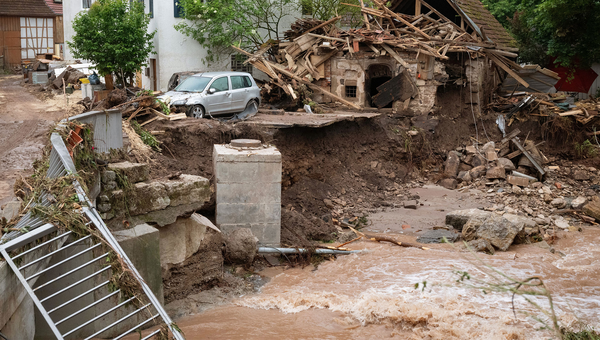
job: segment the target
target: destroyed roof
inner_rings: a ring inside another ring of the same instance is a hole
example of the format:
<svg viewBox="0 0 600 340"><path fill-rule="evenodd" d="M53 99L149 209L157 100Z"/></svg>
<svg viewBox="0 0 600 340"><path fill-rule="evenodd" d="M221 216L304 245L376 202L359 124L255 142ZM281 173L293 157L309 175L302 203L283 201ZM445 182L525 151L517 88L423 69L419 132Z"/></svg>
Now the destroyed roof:
<svg viewBox="0 0 600 340"><path fill-rule="evenodd" d="M0 16L14 16L37 17L54 17L58 15L62 15L62 5L60 5L60 14L59 14L51 9L45 0L21 0L17 1L13 0L0 0ZM47 1L53 2L53 0L49 0Z"/></svg>
<svg viewBox="0 0 600 340"><path fill-rule="evenodd" d="M465 27L470 26L477 32L479 36L485 40L487 38L498 45L500 48L509 49L513 49L517 46L515 41L508 32L488 10L484 6L480 0L421 0L422 8L421 12L425 13L429 11L426 7L432 7L460 26L460 17L464 18ZM415 12L415 1L409 0L393 0L390 9L398 13L413 15Z"/></svg>
<svg viewBox="0 0 600 340"><path fill-rule="evenodd" d="M516 42L507 31L489 11L484 6L480 0L449 0L454 2L475 25L479 27L487 38L501 46L508 47L516 47Z"/></svg>

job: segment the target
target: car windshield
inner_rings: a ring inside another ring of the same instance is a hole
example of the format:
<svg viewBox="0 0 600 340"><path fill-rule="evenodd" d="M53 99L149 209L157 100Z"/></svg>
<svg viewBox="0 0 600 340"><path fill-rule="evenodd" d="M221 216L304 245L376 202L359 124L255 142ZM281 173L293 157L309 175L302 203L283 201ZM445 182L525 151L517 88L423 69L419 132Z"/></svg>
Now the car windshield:
<svg viewBox="0 0 600 340"><path fill-rule="evenodd" d="M193 76L186 79L179 85L175 89L175 91L182 92L202 92L213 77L201 77Z"/></svg>

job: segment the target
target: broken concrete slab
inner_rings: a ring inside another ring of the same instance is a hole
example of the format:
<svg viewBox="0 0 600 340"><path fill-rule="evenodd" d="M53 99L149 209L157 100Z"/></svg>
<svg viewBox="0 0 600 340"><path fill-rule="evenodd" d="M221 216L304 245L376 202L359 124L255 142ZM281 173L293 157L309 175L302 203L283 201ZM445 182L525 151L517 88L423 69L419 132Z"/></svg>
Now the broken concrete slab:
<svg viewBox="0 0 600 340"><path fill-rule="evenodd" d="M133 187L131 194L126 197L122 190L113 192L113 196L111 199L111 204L119 199L126 199L130 215L141 215L152 211L161 210L169 206L180 206L197 203L200 206L209 199L210 195L209 181L205 177L190 175L181 175L177 180L159 180L147 182L136 183Z"/></svg>
<svg viewBox="0 0 600 340"><path fill-rule="evenodd" d="M139 163L133 163L125 161L126 162L112 163L108 164L108 169L123 176L125 176L127 181L132 184L147 181L149 177L149 167L147 164Z"/></svg>
<svg viewBox="0 0 600 340"><path fill-rule="evenodd" d="M164 304L160 250L159 231L148 224L142 224L126 230L117 231L113 233L117 241L123 249L152 291L162 304Z"/></svg>
<svg viewBox="0 0 600 340"><path fill-rule="evenodd" d="M418 237L416 241L420 243L443 243L446 238L447 242L454 243L460 236L460 234L452 231L441 229L433 230L427 231L422 235Z"/></svg>

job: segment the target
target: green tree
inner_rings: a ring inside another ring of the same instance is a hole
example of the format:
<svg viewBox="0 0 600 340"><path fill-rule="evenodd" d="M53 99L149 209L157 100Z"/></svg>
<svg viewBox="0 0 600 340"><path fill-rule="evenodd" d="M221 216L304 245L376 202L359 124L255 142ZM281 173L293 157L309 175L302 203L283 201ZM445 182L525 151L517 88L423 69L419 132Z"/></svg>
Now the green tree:
<svg viewBox="0 0 600 340"><path fill-rule="evenodd" d="M511 20L517 10L521 0L481 0L484 5L490 12L506 29L510 29L511 25Z"/></svg>
<svg viewBox="0 0 600 340"><path fill-rule="evenodd" d="M230 47L234 45L247 50L253 51L271 40L278 40L282 38L280 35L286 24L293 20L299 9L298 0L181 0L180 3L183 8L185 20L175 26L177 30L199 42L209 52L204 62L209 63L218 60L220 56L231 51Z"/></svg>
<svg viewBox="0 0 600 340"><path fill-rule="evenodd" d="M115 74L117 82L125 86L133 84L135 73L145 66L149 56L153 51L154 46L152 40L156 32L148 33L147 29L150 18L144 12L144 4L137 1L121 0L97 0L89 10L78 14L72 23L75 34L72 41L67 42L76 58L83 58L95 64L98 71L101 75Z"/></svg>
<svg viewBox="0 0 600 340"><path fill-rule="evenodd" d="M518 7L518 11L511 22L512 32L519 44L520 60L542 63L550 57L555 57L557 64L573 67L588 67L594 62L600 61L600 0L522 0Z"/></svg>
<svg viewBox="0 0 600 340"><path fill-rule="evenodd" d="M345 17L345 22L349 22L351 26L359 26L363 25L361 12L360 8L353 6L348 6L341 3L346 3L356 5L360 5L360 0L301 0L302 10L302 14L309 15L318 20L328 20L339 15ZM366 5L369 2L364 1Z"/></svg>

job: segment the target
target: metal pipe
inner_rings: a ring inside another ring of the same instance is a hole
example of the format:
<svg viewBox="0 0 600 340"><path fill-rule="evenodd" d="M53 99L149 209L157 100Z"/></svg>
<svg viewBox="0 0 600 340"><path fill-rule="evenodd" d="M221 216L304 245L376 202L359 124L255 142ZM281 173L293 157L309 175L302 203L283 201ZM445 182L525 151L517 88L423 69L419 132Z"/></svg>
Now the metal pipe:
<svg viewBox="0 0 600 340"><path fill-rule="evenodd" d="M258 253L275 253L290 254L305 253L309 251L304 248L288 248L266 247L258 247ZM343 255L357 253L363 252L361 250L345 251L341 250L325 249L316 249L315 252L317 254L332 254Z"/></svg>

